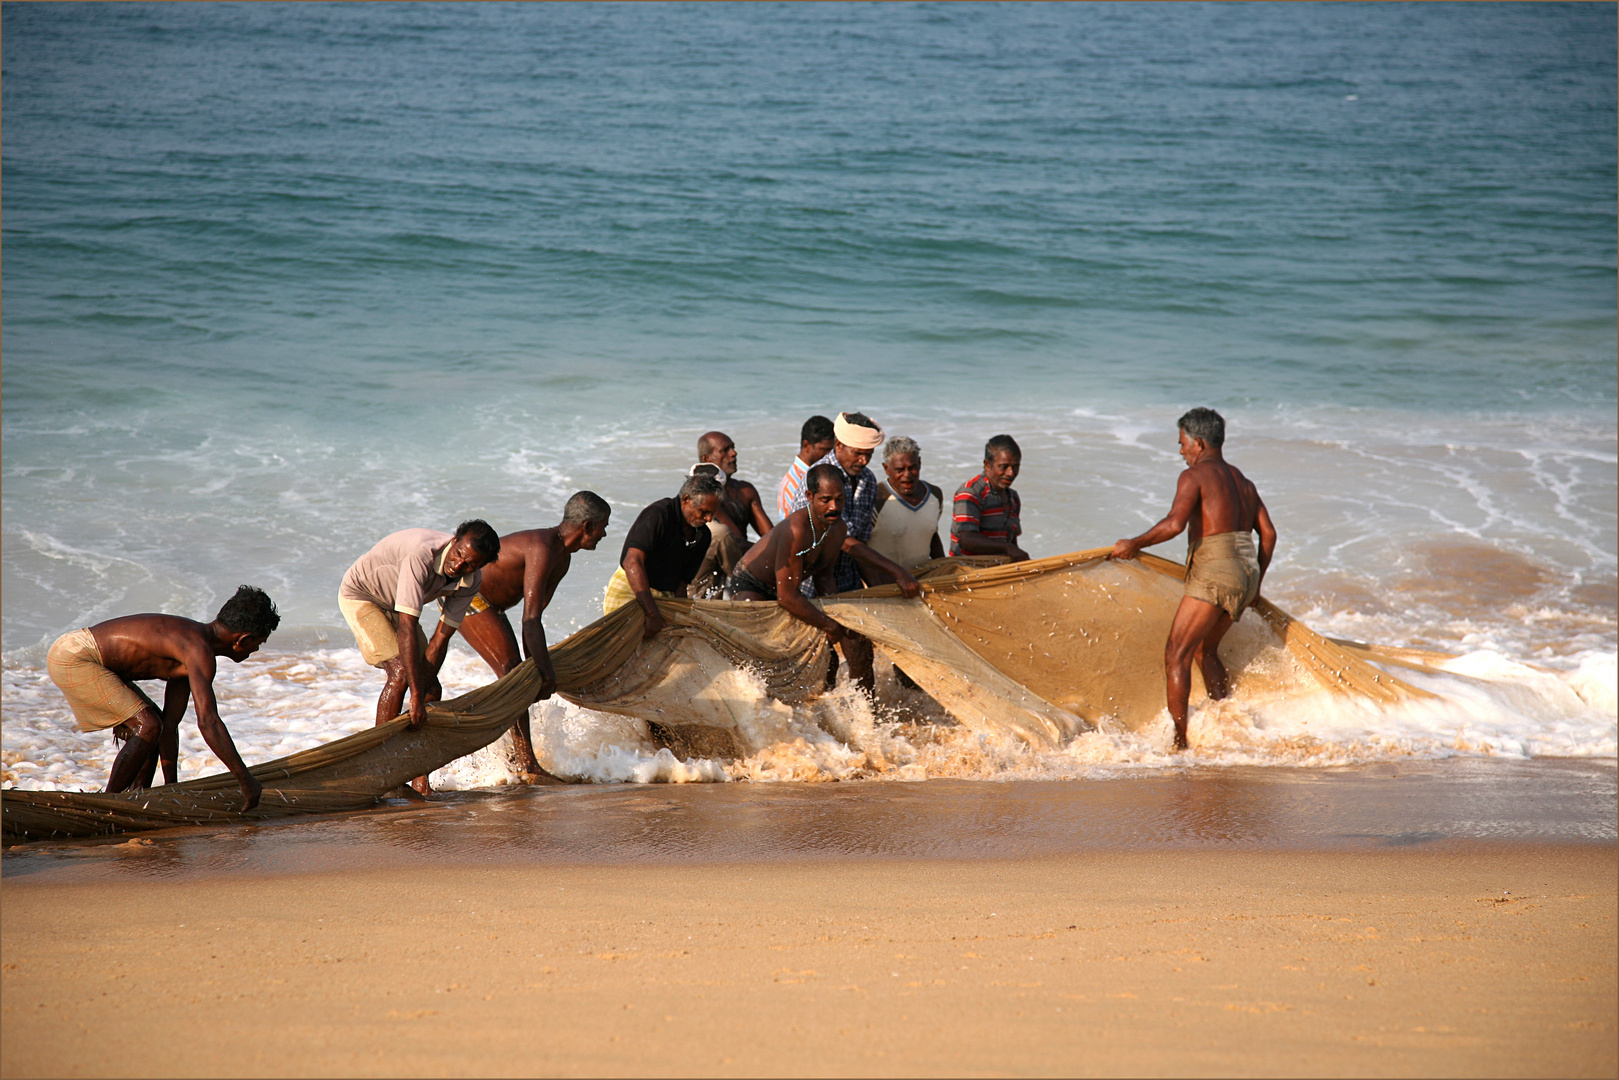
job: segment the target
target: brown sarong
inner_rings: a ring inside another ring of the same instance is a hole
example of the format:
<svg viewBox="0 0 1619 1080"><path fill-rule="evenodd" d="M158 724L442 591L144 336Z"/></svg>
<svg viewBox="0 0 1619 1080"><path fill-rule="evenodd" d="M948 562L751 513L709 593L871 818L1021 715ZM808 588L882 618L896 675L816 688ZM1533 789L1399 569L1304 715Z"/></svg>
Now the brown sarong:
<svg viewBox="0 0 1619 1080"><path fill-rule="evenodd" d="M47 669L52 680L60 689L74 713L80 731L93 731L115 727L149 706L162 715L155 703L135 685L103 665L99 647L91 631L86 628L65 633L52 644L47 656Z"/></svg>
<svg viewBox="0 0 1619 1080"><path fill-rule="evenodd" d="M1258 593L1261 576L1252 532L1229 532L1206 536L1189 544L1185 595L1208 602L1223 609L1236 621Z"/></svg>

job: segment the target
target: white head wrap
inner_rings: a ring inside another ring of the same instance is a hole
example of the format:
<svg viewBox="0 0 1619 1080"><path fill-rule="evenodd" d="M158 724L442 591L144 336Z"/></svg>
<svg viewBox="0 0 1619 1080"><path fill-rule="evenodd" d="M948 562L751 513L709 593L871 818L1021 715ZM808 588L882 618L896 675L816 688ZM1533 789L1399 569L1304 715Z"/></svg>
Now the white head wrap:
<svg viewBox="0 0 1619 1080"><path fill-rule="evenodd" d="M883 443L885 436L879 426L867 427L852 423L847 418L847 413L839 413L833 423L835 439L854 449L873 450Z"/></svg>

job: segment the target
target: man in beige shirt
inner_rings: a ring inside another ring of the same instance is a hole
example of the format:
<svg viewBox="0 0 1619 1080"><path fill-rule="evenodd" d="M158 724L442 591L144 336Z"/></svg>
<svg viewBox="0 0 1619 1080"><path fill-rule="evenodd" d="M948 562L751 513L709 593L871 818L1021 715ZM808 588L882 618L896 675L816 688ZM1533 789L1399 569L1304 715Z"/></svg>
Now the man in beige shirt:
<svg viewBox="0 0 1619 1080"><path fill-rule="evenodd" d="M401 530L384 538L349 568L339 589L339 605L366 662L385 671L386 681L377 703L378 725L398 717L406 689L410 694L408 728L415 729L424 721L427 702L440 700L443 692L438 677L451 637L466 614L481 584L482 568L499 556L499 536L486 522L476 519L461 523L454 535L422 528ZM420 615L427 602L445 599L440 619L430 642L420 627ZM425 789L425 778L418 778L418 790Z"/></svg>

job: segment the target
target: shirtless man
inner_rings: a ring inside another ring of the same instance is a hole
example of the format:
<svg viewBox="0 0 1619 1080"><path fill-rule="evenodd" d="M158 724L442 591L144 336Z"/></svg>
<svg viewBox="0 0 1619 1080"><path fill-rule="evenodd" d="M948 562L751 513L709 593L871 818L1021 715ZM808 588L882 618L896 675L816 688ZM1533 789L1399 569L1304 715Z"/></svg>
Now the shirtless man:
<svg viewBox="0 0 1619 1080"><path fill-rule="evenodd" d="M244 812L257 806L262 788L241 759L219 715L213 689L217 656L241 663L259 649L280 621L270 597L257 588L242 585L209 624L166 614L140 614L113 619L62 636L52 645L47 660L49 675L65 695L82 732L122 727L129 735L112 768L106 791L120 793L140 780L149 785L160 757L166 783L176 783L179 724L190 696L195 700L198 727L205 742L241 785ZM161 710L133 682L148 679L165 680L165 704Z"/></svg>
<svg viewBox="0 0 1619 1080"><path fill-rule="evenodd" d="M570 496L557 527L514 532L501 537L498 559L484 567L479 589L459 630L499 678L518 665L523 656L535 657L543 680L537 700L548 699L557 687L541 617L570 566L573 552L595 549L607 530L611 510L605 499L587 490ZM516 724L513 737L520 767L527 775L542 778L550 776L540 767L532 748L529 717L525 711ZM523 605L522 652L505 611L521 601Z"/></svg>
<svg viewBox="0 0 1619 1080"><path fill-rule="evenodd" d="M1175 726L1174 746L1178 750L1188 749L1187 720L1191 663L1198 662L1210 699L1221 700L1229 694L1228 676L1217 654L1218 643L1246 608L1259 597L1260 584L1273 556L1277 535L1268 511L1252 482L1223 458L1224 419L1213 409L1194 408L1179 418L1179 451L1188 468L1181 473L1170 512L1161 521L1136 538L1116 541L1110 557L1131 560L1144 548L1172 539L1190 526L1186 591L1174 617L1165 649L1167 706ZM1260 534L1257 557L1251 535L1255 530Z"/></svg>
<svg viewBox="0 0 1619 1080"><path fill-rule="evenodd" d="M709 526L713 536L708 552L694 579L694 586L704 587L717 572L721 584L729 574L736 561L746 549L747 530L750 526L762 538L772 527L757 489L752 483L735 479L738 466L738 454L733 440L723 432L711 431L700 436L697 444L698 466L713 465L717 471L715 477L723 486L719 508Z"/></svg>
<svg viewBox="0 0 1619 1080"><path fill-rule="evenodd" d="M842 519L845 494L844 474L832 464L818 464L810 469L804 483L809 502L752 546L737 564L731 579L734 600L774 600L793 617L825 632L829 642L840 647L856 682L869 694L874 689L873 648L870 640L842 626L808 601L798 588L805 575L816 580L821 595L836 591L832 576L839 554L848 553L863 567L875 571L898 583L904 596L920 596L920 586L907 570L859 541L846 545L846 525Z"/></svg>

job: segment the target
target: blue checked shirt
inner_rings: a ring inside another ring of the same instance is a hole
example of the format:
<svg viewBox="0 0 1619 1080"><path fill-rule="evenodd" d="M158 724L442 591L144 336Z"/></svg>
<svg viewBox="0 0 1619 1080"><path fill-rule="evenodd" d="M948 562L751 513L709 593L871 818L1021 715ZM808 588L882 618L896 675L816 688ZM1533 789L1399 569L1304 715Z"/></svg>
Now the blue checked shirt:
<svg viewBox="0 0 1619 1080"><path fill-rule="evenodd" d="M836 456L835 448L812 465L831 464L844 476L845 500L843 515L848 535L863 542L869 542L876 515L877 479L869 467L863 467L858 474L852 476L844 471ZM834 566L836 585L839 592L861 588L863 583L856 563L848 554L840 554ZM808 492L801 489L791 505L792 512L808 505Z"/></svg>

